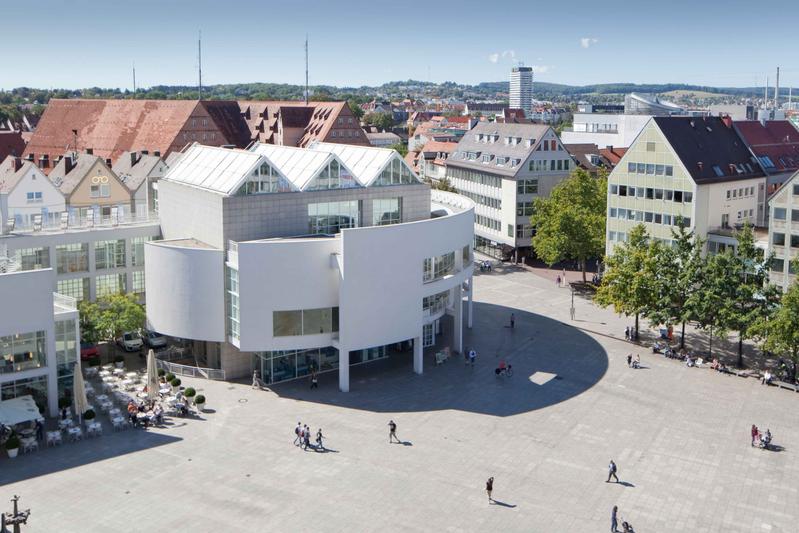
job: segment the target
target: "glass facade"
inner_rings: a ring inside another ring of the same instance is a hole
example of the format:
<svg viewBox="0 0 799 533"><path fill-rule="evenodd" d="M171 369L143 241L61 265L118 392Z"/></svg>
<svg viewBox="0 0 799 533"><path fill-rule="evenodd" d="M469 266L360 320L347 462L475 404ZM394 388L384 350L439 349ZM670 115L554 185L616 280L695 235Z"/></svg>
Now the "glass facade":
<svg viewBox="0 0 799 533"><path fill-rule="evenodd" d="M96 276L96 298L100 298L109 295L126 292L126 276L123 274L112 274L108 275Z"/></svg>
<svg viewBox="0 0 799 533"><path fill-rule="evenodd" d="M253 353L253 368L258 371L263 382L268 384L300 378L309 375L312 371L321 372L336 370L339 366L339 353L334 347L326 347L317 349L257 352ZM388 354L387 346L381 346L350 352L350 366L385 358Z"/></svg>
<svg viewBox="0 0 799 533"><path fill-rule="evenodd" d="M75 243L77 244L61 245L56 247L56 253L57 273L61 274L77 272L87 272L89 267L88 254L88 243Z"/></svg>
<svg viewBox="0 0 799 533"><path fill-rule="evenodd" d="M154 239L151 237L135 237L131 239L131 266L144 266L144 244Z"/></svg>
<svg viewBox="0 0 799 533"><path fill-rule="evenodd" d="M226 286L227 300L227 331L229 336L236 339L240 338L239 294L238 270L227 266Z"/></svg>
<svg viewBox="0 0 799 533"><path fill-rule="evenodd" d="M46 334L45 330L27 333L4 336L0 337L0 357L2 357L2 366L0 366L0 373L5 374L46 367L47 363L47 355Z"/></svg>
<svg viewBox="0 0 799 533"><path fill-rule="evenodd" d="M341 229L354 228L360 226L360 201L356 200L346 201L308 204L309 234L334 234L339 233Z"/></svg>
<svg viewBox="0 0 799 533"><path fill-rule="evenodd" d="M61 280L57 281L57 292L64 295L72 297L79 301L89 299L90 283L90 278L74 278L76 279Z"/></svg>
<svg viewBox="0 0 799 533"><path fill-rule="evenodd" d="M20 270L24 271L51 268L49 248L44 247L40 248L17 249L12 253L15 261L19 266Z"/></svg>
<svg viewBox="0 0 799 533"><path fill-rule="evenodd" d="M95 259L96 263L95 267L97 270L117 268L122 268L126 266L125 240L122 239L118 240L97 241L95 244Z"/></svg>
<svg viewBox="0 0 799 533"><path fill-rule="evenodd" d="M3 383L0 387L0 395L2 400L7 400L26 395L31 395L42 413L46 412L47 402L47 376L41 376L32 378L19 380Z"/></svg>
<svg viewBox="0 0 799 533"><path fill-rule="evenodd" d="M444 311L449 301L449 290L448 290L423 298L422 309L426 316L434 315Z"/></svg>
<svg viewBox="0 0 799 533"><path fill-rule="evenodd" d="M63 396L68 389L71 391L74 373L74 369L78 360L79 349L76 336L77 332L76 324L75 319L55 322L55 340L59 395Z"/></svg>
<svg viewBox="0 0 799 533"><path fill-rule="evenodd" d="M427 283L428 282L434 281L455 272L455 252L450 252L440 256L423 259L423 282Z"/></svg>
<svg viewBox="0 0 799 533"><path fill-rule="evenodd" d="M326 308L300 310L273 311L273 336L277 337L321 334L338 332L338 307Z"/></svg>
<svg viewBox="0 0 799 533"><path fill-rule="evenodd" d="M239 194L249 195L254 194L261 194L283 192L288 192L292 190L287 181L281 177L277 170L273 169L269 164L264 163L258 168L244 185L239 189Z"/></svg>
<svg viewBox="0 0 799 533"><path fill-rule="evenodd" d="M387 225L400 223L402 220L401 208L402 204L401 198L391 198L389 199L377 199L373 200L373 214L372 225Z"/></svg>
<svg viewBox="0 0 799 533"><path fill-rule="evenodd" d="M382 186L408 184L412 184L418 182L408 167L398 158L394 158L385 168L381 173L379 177L374 181L373 186Z"/></svg>
<svg viewBox="0 0 799 533"><path fill-rule="evenodd" d="M132 271L132 285L131 292L138 295L143 295L145 292L145 271Z"/></svg>
<svg viewBox="0 0 799 533"><path fill-rule="evenodd" d="M352 175L335 160L331 160L329 164L325 166L306 188L306 190L321 190L358 187L358 183L354 179Z"/></svg>

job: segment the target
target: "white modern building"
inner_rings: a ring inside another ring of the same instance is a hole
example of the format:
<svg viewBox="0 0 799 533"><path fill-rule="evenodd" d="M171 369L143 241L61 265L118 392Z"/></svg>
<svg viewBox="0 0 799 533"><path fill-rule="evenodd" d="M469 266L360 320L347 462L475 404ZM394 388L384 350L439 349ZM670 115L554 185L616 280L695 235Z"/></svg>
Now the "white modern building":
<svg viewBox="0 0 799 533"><path fill-rule="evenodd" d="M799 172L797 172L776 191L769 201L770 214L769 219L769 253L773 255L770 271L770 281L779 286L785 291L796 280L796 271L794 262L799 252Z"/></svg>
<svg viewBox="0 0 799 533"><path fill-rule="evenodd" d="M517 66L512 68L510 78L509 107L515 109L523 109L528 117L532 115L533 109L533 72L532 67Z"/></svg>
<svg viewBox="0 0 799 533"><path fill-rule="evenodd" d="M495 257L519 259L530 254L532 229L530 222L535 197L548 197L554 186L567 178L574 165L571 157L552 128L546 125L485 123L481 122L463 137L450 157L446 160L447 178L458 193L475 201L475 249Z"/></svg>
<svg viewBox="0 0 799 533"><path fill-rule="evenodd" d="M160 218L163 240L145 245L148 324L164 334L193 340L196 355L207 366L223 370L226 379L240 378L257 369L266 384L303 377L314 371L337 371L341 391L350 390L350 366L386 357L406 357L416 373L423 373L424 347L436 345L440 334L452 339L451 349L462 352L462 324L471 324L474 203L462 196L430 190L393 150L317 142L307 149L256 143L249 151L192 145L159 183Z"/></svg>
<svg viewBox="0 0 799 533"><path fill-rule="evenodd" d="M0 293L3 303L0 307L0 399L5 400L28 395L32 396L41 412L54 416L58 413L58 397L71 396L74 369L78 363L79 351L79 323L75 300L53 292L54 272L50 268L34 271L16 271L5 258L0 258Z"/></svg>
<svg viewBox="0 0 799 533"><path fill-rule="evenodd" d="M614 147L629 147L653 115L632 115L613 113L578 113L573 115L573 127L561 131L561 138L565 144L596 144L599 148Z"/></svg>

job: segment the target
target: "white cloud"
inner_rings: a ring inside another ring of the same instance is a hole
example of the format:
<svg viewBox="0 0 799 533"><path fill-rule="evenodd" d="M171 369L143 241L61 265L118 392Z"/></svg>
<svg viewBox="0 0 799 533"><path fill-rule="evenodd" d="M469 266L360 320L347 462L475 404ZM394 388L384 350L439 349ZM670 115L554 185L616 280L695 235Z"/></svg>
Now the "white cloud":
<svg viewBox="0 0 799 533"><path fill-rule="evenodd" d="M500 55L499 53L491 53L493 54L489 54L488 59L491 63L497 63L499 59Z"/></svg>
<svg viewBox="0 0 799 533"><path fill-rule="evenodd" d="M515 58L515 51L513 50L506 50L502 52L502 57L504 58L508 58L512 60L516 59Z"/></svg>
<svg viewBox="0 0 799 533"><path fill-rule="evenodd" d="M548 65L531 65L532 69L535 74L545 74L549 72L552 67Z"/></svg>
<svg viewBox="0 0 799 533"><path fill-rule="evenodd" d="M598 39L594 38L586 37L584 37L580 39L580 44L582 48L586 48L586 49L595 44L599 42Z"/></svg>

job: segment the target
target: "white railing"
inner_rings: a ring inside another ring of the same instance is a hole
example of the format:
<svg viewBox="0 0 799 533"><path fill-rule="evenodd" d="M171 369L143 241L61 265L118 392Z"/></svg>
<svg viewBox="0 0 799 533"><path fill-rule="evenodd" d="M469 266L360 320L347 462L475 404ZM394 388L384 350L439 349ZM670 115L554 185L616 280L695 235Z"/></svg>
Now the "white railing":
<svg viewBox="0 0 799 533"><path fill-rule="evenodd" d="M18 262L11 258L3 256L0 256L0 274L5 273L17 272L21 268Z"/></svg>
<svg viewBox="0 0 799 533"><path fill-rule="evenodd" d="M118 226L125 226L154 224L159 222L158 213L152 212L141 216L133 214L123 214L114 219L111 217L105 217L94 219L90 222L87 218L80 218L74 214L69 217L66 225L62 224L61 220L43 220L40 228L34 226L33 222L15 226L9 233L19 234L20 233L54 233L58 232L83 230L93 228L106 228Z"/></svg>
<svg viewBox="0 0 799 533"><path fill-rule="evenodd" d="M177 376L186 376L214 380L225 380L225 371L220 369L214 369L176 363L172 361L188 358L184 350L177 348L169 348L155 354L157 367L162 369Z"/></svg>
<svg viewBox="0 0 799 533"><path fill-rule="evenodd" d="M55 292L53 292L53 301L56 311L77 311L77 302L76 298L65 295Z"/></svg>

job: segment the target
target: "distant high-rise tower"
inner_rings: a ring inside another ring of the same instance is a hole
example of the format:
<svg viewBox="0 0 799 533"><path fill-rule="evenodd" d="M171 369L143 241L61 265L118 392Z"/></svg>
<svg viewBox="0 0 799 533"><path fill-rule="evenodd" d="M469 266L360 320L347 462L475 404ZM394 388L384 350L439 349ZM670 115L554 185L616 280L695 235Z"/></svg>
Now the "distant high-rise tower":
<svg viewBox="0 0 799 533"><path fill-rule="evenodd" d="M518 66L512 68L510 79L510 108L523 109L528 118L532 113L533 91L533 72L531 67Z"/></svg>

